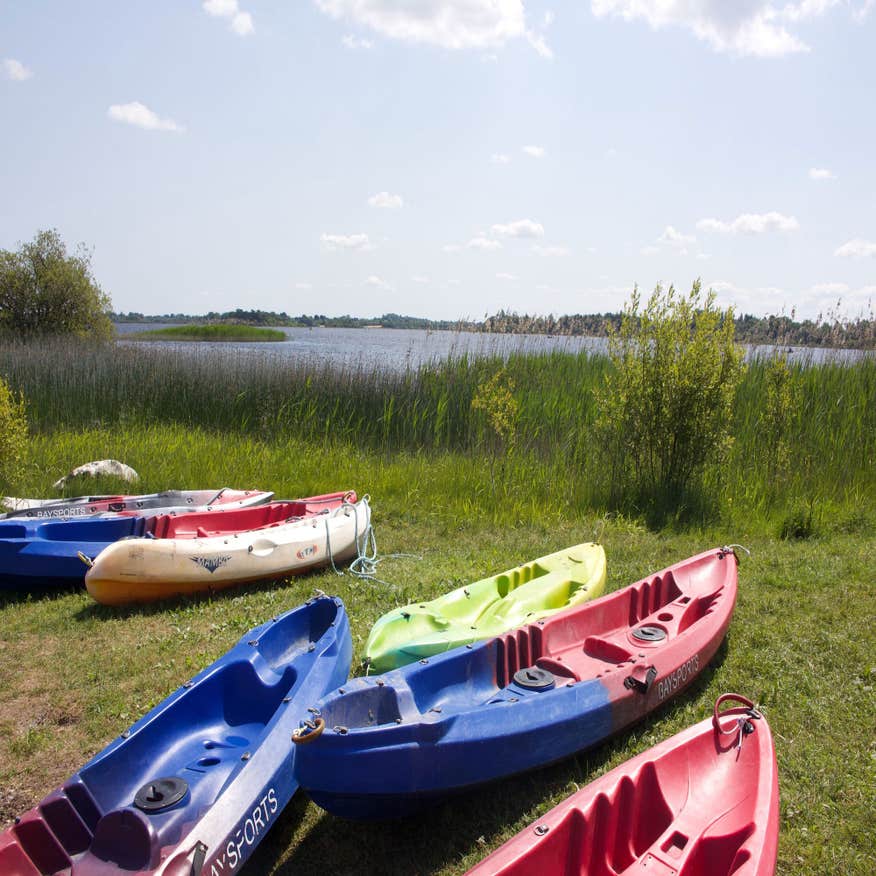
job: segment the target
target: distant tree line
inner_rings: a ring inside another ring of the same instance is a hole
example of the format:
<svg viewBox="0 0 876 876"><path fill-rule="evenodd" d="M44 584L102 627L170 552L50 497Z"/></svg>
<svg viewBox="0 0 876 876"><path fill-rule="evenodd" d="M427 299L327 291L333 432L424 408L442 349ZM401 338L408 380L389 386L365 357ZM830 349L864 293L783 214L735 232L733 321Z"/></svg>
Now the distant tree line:
<svg viewBox="0 0 876 876"><path fill-rule="evenodd" d="M210 322L268 326L354 328L380 327L384 328L462 331L503 334L545 334L549 335L605 337L619 330L623 319L623 313L576 314L559 316L540 316L501 311L480 321L462 321L432 320L390 313L370 318L358 318L347 315L334 317L319 314L291 316L283 312L238 309L222 313L210 312L204 315L170 314L147 316L140 313L112 314L113 322L175 323ZM845 320L833 315L815 320L797 321L788 316L758 317L746 314L735 318L735 340L740 343L788 346L818 346L857 349L876 349L876 321L874 317Z"/></svg>

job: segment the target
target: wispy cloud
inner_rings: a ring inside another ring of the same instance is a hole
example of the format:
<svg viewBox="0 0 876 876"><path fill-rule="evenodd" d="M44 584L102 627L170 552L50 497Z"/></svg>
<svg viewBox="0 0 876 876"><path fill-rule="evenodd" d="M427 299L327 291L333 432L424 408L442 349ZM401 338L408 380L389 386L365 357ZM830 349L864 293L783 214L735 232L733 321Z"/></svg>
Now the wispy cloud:
<svg viewBox="0 0 876 876"><path fill-rule="evenodd" d="M21 62L12 58L5 58L2 63L5 77L10 80L15 81L24 81L34 76L33 71L28 68Z"/></svg>
<svg viewBox="0 0 876 876"><path fill-rule="evenodd" d="M507 273L501 272L503 273L497 273L496 276L497 279L508 281L516 281L517 277L513 274Z"/></svg>
<svg viewBox="0 0 876 876"><path fill-rule="evenodd" d="M692 2L688 0L591 0L591 9L597 17L615 16L627 21L644 20L655 30L673 26L684 27L719 52L770 58L779 58L791 54L809 51L809 47L792 31L793 26L819 18L836 7L848 5L844 0L800 0L778 4L772 0L747 0L743 2ZM865 0L852 12L861 21L872 4L872 0Z"/></svg>
<svg viewBox="0 0 876 876"><path fill-rule="evenodd" d="M324 249L328 251L350 250L351 251L367 251L373 249L368 234L362 233L347 235L322 233L320 237L320 241Z"/></svg>
<svg viewBox="0 0 876 876"><path fill-rule="evenodd" d="M544 236L544 228L541 224L529 219L522 219L505 224L494 224L491 228L491 232L496 235L518 238L540 238Z"/></svg>
<svg viewBox="0 0 876 876"><path fill-rule="evenodd" d="M373 48L373 42L367 39L357 37L351 34L347 34L342 37L341 43L344 47L351 50L355 50L359 49L366 50Z"/></svg>
<svg viewBox="0 0 876 876"><path fill-rule="evenodd" d="M702 219L697 224L697 228L704 231L731 234L759 234L771 231L789 232L797 230L799 226L798 220L792 216L787 216L775 211L760 214L746 213L729 222L711 218Z"/></svg>
<svg viewBox="0 0 876 876"><path fill-rule="evenodd" d="M862 259L860 258L876 257L876 241L870 241L859 238L855 238L847 242L836 249L834 255L840 257Z"/></svg>
<svg viewBox="0 0 876 876"><path fill-rule="evenodd" d="M403 199L400 195L394 194L384 191L374 195L368 199L368 204L373 207L385 209L400 209L403 205Z"/></svg>
<svg viewBox="0 0 876 876"><path fill-rule="evenodd" d="M527 32L523 1L519 0L434 0L416 3L387 2L387 0L315 0L317 7L324 13L337 20L350 21L362 27L367 27L385 37L405 42L434 45L453 50L499 48L511 40L527 37Z"/></svg>
<svg viewBox="0 0 876 876"><path fill-rule="evenodd" d="M836 175L831 170L824 168L813 168L815 167L809 169L808 175L810 179L815 181L832 180L836 179Z"/></svg>
<svg viewBox="0 0 876 876"><path fill-rule="evenodd" d="M478 235L470 240L466 245L467 248L472 249L476 249L484 251L489 251L501 249L502 245L499 241L488 238L482 235Z"/></svg>
<svg viewBox="0 0 876 876"><path fill-rule="evenodd" d="M251 35L255 30L252 14L240 10L238 0L203 0L202 7L209 15L228 20L230 30L239 36L243 37Z"/></svg>
<svg viewBox="0 0 876 876"><path fill-rule="evenodd" d="M147 130L165 131L180 133L185 129L172 119L159 117L156 113L140 102L135 101L125 104L111 105L108 110L108 117L116 121L131 125Z"/></svg>
<svg viewBox="0 0 876 876"><path fill-rule="evenodd" d="M367 286L385 291L391 291L392 288L390 284L378 276L376 275L371 275L364 281Z"/></svg>
<svg viewBox="0 0 876 876"><path fill-rule="evenodd" d="M691 244L696 242L695 236L683 234L670 225L667 225L658 239L658 243L663 244L682 251L686 253L686 247Z"/></svg>
<svg viewBox="0 0 876 876"><path fill-rule="evenodd" d="M546 151L544 147L536 145L528 145L522 147L522 151L529 156L538 159L545 157Z"/></svg>
<svg viewBox="0 0 876 876"><path fill-rule="evenodd" d="M498 164L507 164L511 162L511 158L508 154L502 153L493 153L490 159L491 163Z"/></svg>

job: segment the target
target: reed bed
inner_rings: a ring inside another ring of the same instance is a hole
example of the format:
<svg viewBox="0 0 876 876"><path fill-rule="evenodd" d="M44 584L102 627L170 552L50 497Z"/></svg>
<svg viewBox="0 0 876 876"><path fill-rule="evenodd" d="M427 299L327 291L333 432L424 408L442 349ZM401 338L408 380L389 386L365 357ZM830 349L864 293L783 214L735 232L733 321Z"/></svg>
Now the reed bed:
<svg viewBox="0 0 876 876"><path fill-rule="evenodd" d="M390 455L422 452L459 455L481 461L487 492L515 494L522 489L565 506L572 501L579 509L599 508L604 499L593 440L594 392L610 365L606 357L561 352L470 358L464 355L399 371L346 361L341 363L263 355L249 348L185 350L133 345L92 345L58 342L4 345L0 352L0 372L27 400L32 430L47 436L59 430L114 428L162 424L229 435L237 433L275 444L289 440L325 446L342 445ZM824 513L867 505L876 484L876 360L867 358L844 364L796 365L790 368L791 405L782 427L789 458L777 471L773 443L765 440L767 359L751 361L737 394L732 429L734 441L729 460L706 471L711 513L757 512L769 515L793 506L818 507ZM517 407L513 441L493 433L488 420L471 407L478 390L501 369L510 382Z"/></svg>

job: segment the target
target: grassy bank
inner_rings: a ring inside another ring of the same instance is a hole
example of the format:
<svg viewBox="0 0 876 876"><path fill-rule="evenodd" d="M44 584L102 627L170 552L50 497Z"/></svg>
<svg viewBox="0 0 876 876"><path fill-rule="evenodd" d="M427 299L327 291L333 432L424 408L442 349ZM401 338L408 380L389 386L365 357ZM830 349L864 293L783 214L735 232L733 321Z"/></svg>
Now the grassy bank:
<svg viewBox="0 0 876 876"><path fill-rule="evenodd" d="M779 541L751 514L740 514L731 522L683 531L652 532L627 519L602 520L588 512L576 477L545 462L507 465L501 477L472 452L371 449L336 438L326 444L286 437L258 441L239 430L222 434L175 425L122 424L107 428L57 428L34 435L21 492L45 492L48 479L89 458L120 457L141 472L143 491L174 487L261 486L286 497L349 487L372 494L379 552L412 554L380 563L381 585L323 572L283 584L265 584L206 598L120 611L96 607L82 592L0 600L0 652L7 671L0 675L0 810L5 821L29 807L133 721L265 618L298 604L317 588L342 596L350 613L357 663L372 622L391 606L425 598L602 532L609 563L609 590L710 546L741 541L753 551L741 562L739 600L726 645L696 686L643 723L595 750L459 798L421 817L401 822L357 825L327 815L298 794L244 872L292 874L330 865L333 873L459 874L576 788L707 714L717 694L731 689L752 697L764 707L776 740L783 800L778 872L795 876L813 873L870 874L876 862L872 826L876 764L873 745L876 634L872 622L872 556L876 547L876 525L870 500L860 512L822 518L818 536L802 541ZM111 489L119 485L104 481L88 489Z"/></svg>
<svg viewBox="0 0 876 876"><path fill-rule="evenodd" d="M261 328L247 325L227 324L209 324L207 325L183 325L132 333L125 336L125 340L140 340L144 341L155 340L225 342L259 342L282 341L286 339L285 333L278 329Z"/></svg>
<svg viewBox="0 0 876 876"><path fill-rule="evenodd" d="M593 441L594 389L604 379L607 359L561 353L470 360L460 358L399 373L237 351L170 352L143 346L76 347L58 343L49 345L5 345L0 351L0 374L27 397L33 428L46 435L56 430L158 423L211 430L230 436L256 434L276 442L291 436L323 446L343 442L384 457L404 452L458 454L470 465L490 471L490 491L509 494L502 500L530 505L547 500L580 511L605 507L603 472ZM749 367L737 393L731 428L733 442L726 465L707 464L705 493L688 516L703 522L753 515L777 527L797 518L813 523L859 512L876 493L876 360L846 365L794 366L789 373L791 405L779 426L784 455L779 461L767 402L769 366L760 360ZM472 399L501 367L507 372L518 408L513 453L492 433L487 418L472 408Z"/></svg>

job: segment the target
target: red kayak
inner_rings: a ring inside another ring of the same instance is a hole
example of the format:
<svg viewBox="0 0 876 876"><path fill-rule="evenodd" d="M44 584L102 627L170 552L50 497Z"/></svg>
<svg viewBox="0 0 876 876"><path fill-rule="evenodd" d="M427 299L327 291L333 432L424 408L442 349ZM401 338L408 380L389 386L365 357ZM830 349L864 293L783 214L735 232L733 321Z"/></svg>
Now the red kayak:
<svg viewBox="0 0 876 876"><path fill-rule="evenodd" d="M766 721L749 700L736 694L725 694L718 699L712 716L623 764L568 798L532 825L514 837L469 872L468 876L560 876L768 876L775 871L779 824L778 776L773 740ZM741 704L721 712L720 707L729 700Z"/></svg>
<svg viewBox="0 0 876 876"><path fill-rule="evenodd" d="M355 491L345 491L292 500L277 501L251 507L223 509L222 505L211 511L172 511L146 520L146 531L154 538L202 538L270 528L301 518L318 516L339 508L345 503L356 504L357 498Z"/></svg>

